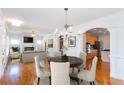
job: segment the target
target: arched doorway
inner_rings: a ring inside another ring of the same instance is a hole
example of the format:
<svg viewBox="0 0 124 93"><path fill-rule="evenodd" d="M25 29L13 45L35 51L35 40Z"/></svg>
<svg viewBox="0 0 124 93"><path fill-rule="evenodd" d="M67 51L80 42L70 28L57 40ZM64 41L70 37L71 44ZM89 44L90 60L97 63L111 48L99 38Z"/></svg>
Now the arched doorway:
<svg viewBox="0 0 124 93"><path fill-rule="evenodd" d="M88 30L84 33L85 35L85 41L84 41L86 45L85 46L85 51L89 53L95 50L96 50L97 54L93 54L96 55L99 59L99 61L105 60L103 61L109 62L110 60L106 58L105 57L103 53L105 51L110 52L110 31L109 33L108 29L104 28L93 28ZM108 54L107 54L108 56L110 55Z"/></svg>
<svg viewBox="0 0 124 93"><path fill-rule="evenodd" d="M89 62L92 62L88 60L92 60L94 56L97 56L98 58L98 63L97 67L96 80L101 83L104 84L110 84L110 57L109 59L110 51L110 31L106 28L96 27L98 28L92 28L88 30L84 33L83 34L83 49L87 54L87 62L91 63Z"/></svg>

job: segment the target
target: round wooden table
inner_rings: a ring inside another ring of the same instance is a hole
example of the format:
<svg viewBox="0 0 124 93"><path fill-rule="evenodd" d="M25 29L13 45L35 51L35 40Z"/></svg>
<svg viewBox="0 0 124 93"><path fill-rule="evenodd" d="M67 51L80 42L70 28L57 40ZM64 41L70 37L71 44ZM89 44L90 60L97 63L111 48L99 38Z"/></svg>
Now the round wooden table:
<svg viewBox="0 0 124 93"><path fill-rule="evenodd" d="M61 57L47 57L49 63L50 62L52 61L57 62L70 62L70 67L78 67L83 64L83 60L77 57L71 56L63 56Z"/></svg>

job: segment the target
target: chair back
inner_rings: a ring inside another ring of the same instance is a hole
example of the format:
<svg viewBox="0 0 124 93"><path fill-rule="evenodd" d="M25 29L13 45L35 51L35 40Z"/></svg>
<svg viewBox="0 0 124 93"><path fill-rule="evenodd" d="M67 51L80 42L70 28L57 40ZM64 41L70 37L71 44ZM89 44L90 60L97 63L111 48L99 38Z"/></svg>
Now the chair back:
<svg viewBox="0 0 124 93"><path fill-rule="evenodd" d="M54 49L52 48L48 48L47 52L47 56L50 57L54 57Z"/></svg>
<svg viewBox="0 0 124 93"><path fill-rule="evenodd" d="M59 51L55 51L54 54L55 57L61 57L61 52Z"/></svg>
<svg viewBox="0 0 124 93"><path fill-rule="evenodd" d="M36 55L34 59L35 59L35 66L36 72L36 76L39 77L41 76L41 69L44 63L45 62L40 62L42 61L39 55ZM41 64L40 65L40 63L41 63Z"/></svg>
<svg viewBox="0 0 124 93"><path fill-rule="evenodd" d="M90 73L90 77L89 75L90 80L94 81L95 79L96 74L96 70L97 62L98 58L95 56L92 61L92 65L89 73Z"/></svg>
<svg viewBox="0 0 124 93"><path fill-rule="evenodd" d="M69 70L70 66L69 62L61 63L63 62L59 63L61 62L50 62L51 72L51 84L54 85L69 85L70 83Z"/></svg>
<svg viewBox="0 0 124 93"><path fill-rule="evenodd" d="M86 54L87 56L86 52L81 52L80 57L83 61L83 65L85 66L86 64Z"/></svg>

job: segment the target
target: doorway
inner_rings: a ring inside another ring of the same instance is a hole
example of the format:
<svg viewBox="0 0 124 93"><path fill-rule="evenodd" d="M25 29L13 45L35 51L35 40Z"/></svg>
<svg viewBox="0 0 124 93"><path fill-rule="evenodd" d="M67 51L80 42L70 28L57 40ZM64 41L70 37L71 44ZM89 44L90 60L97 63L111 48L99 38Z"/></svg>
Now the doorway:
<svg viewBox="0 0 124 93"><path fill-rule="evenodd" d="M90 29L84 33L85 35L84 45L85 44L83 48L84 49L85 47L85 51L90 55L87 57L89 59L95 56L97 56L100 62L101 61L110 62L109 58L110 52L110 31L109 33L108 29L104 28L94 28Z"/></svg>
<svg viewBox="0 0 124 93"><path fill-rule="evenodd" d="M96 56L98 57L97 69L96 74L96 80L101 83L106 84L110 84L110 57L109 59L110 51L110 33L108 29L107 28L103 28L100 27L96 28L92 28L86 31L83 36L84 40L83 47L84 50L87 54L87 61L88 63L90 59L91 61L95 55Z"/></svg>

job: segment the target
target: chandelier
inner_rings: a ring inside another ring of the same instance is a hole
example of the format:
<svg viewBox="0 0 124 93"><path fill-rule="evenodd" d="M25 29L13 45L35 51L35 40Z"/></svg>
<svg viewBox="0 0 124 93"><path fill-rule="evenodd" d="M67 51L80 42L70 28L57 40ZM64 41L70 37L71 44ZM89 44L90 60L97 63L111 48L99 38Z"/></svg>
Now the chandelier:
<svg viewBox="0 0 124 93"><path fill-rule="evenodd" d="M68 28L69 28L73 25L69 25L68 22L68 8L64 8L65 12L65 23L64 27L67 32Z"/></svg>

